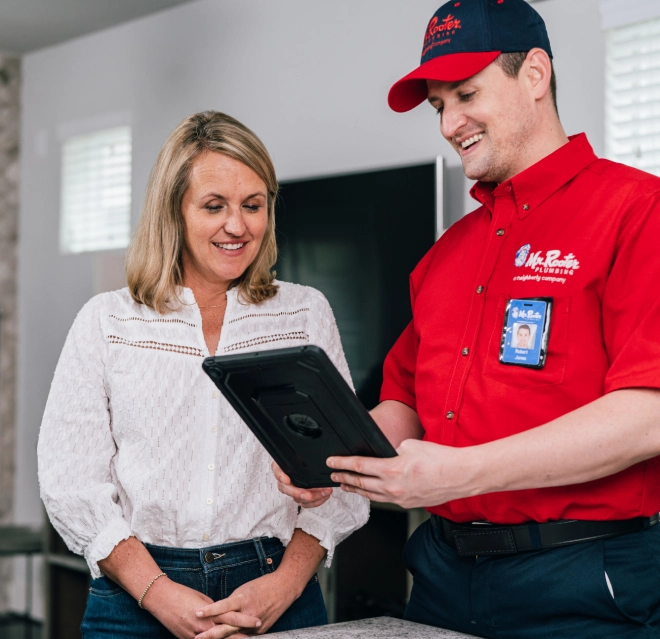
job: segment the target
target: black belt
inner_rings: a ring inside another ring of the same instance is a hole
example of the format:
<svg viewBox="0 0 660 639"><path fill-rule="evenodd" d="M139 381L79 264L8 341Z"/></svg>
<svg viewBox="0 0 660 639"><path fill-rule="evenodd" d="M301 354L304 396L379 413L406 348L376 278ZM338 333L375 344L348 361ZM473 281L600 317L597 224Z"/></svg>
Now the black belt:
<svg viewBox="0 0 660 639"><path fill-rule="evenodd" d="M500 555L551 548L612 537L642 530L658 523L660 515L656 514L651 517L611 521L561 520L544 523L531 522L524 524L507 526L497 525L486 522L475 522L458 524L439 516L432 515L431 524L446 542L461 556Z"/></svg>

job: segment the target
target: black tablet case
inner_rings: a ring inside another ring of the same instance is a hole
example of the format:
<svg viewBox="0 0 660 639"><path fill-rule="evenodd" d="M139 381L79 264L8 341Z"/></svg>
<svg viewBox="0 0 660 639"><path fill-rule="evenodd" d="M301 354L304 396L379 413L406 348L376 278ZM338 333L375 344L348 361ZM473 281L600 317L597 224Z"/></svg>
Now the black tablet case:
<svg viewBox="0 0 660 639"><path fill-rule="evenodd" d="M328 456L348 456L395 457L396 452L323 350L315 345L206 358L203 363L203 368L269 453L296 485L304 488L338 486L330 478L331 469L326 466Z"/></svg>

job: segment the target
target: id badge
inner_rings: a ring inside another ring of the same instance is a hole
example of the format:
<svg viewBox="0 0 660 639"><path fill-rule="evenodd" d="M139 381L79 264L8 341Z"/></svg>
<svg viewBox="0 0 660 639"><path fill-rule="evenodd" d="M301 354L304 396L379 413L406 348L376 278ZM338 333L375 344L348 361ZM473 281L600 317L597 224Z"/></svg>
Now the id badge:
<svg viewBox="0 0 660 639"><path fill-rule="evenodd" d="M539 369L543 368L546 361L547 349L552 310L553 298L529 298L525 299L512 299L507 302L502 333L499 361L503 364Z"/></svg>

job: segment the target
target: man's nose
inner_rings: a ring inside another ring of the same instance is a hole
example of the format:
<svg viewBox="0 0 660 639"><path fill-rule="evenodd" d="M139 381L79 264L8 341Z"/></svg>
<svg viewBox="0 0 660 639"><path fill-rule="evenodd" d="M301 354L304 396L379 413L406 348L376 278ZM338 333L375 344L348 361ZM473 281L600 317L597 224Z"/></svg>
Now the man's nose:
<svg viewBox="0 0 660 639"><path fill-rule="evenodd" d="M452 139L460 128L462 128L467 123L467 119L460 109L445 107L441 116L440 131L444 138L451 142Z"/></svg>

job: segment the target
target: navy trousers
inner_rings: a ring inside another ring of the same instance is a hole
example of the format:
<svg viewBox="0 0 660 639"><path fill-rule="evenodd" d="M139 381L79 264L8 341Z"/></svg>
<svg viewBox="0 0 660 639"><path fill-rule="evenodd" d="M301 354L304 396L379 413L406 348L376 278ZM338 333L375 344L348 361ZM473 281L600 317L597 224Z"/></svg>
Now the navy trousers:
<svg viewBox="0 0 660 639"><path fill-rule="evenodd" d="M503 639L640 639L660 638L660 524L638 532L598 541L581 543L554 549L493 557L461 557L443 539L428 521L415 530L404 551L404 560L413 577L413 587L404 618L408 620L454 630L481 637Z"/></svg>
<svg viewBox="0 0 660 639"><path fill-rule="evenodd" d="M216 601L227 597L242 584L275 570L280 564L285 549L278 539L260 538L251 540L196 550L160 547L146 544L147 548L162 571L167 573L169 579L204 593ZM86 609L81 628L84 639L173 639L173 635L148 612L139 608L137 602L119 586L105 577L92 580ZM272 627L268 632L275 632L327 624L326 609L316 574L309 582L301 595Z"/></svg>

